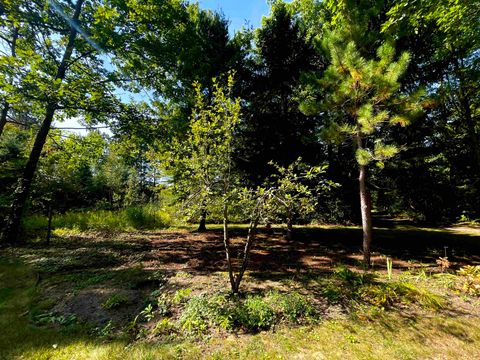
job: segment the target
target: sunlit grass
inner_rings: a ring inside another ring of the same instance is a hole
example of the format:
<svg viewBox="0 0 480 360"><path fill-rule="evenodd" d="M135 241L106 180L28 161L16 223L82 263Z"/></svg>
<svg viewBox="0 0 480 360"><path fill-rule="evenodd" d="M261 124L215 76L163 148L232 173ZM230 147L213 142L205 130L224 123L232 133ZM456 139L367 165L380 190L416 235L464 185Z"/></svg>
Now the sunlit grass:
<svg viewBox="0 0 480 360"><path fill-rule="evenodd" d="M168 211L153 204L139 207L132 207L116 210L96 210L72 211L62 214L54 214L52 221L52 227L55 229L72 230L77 231L96 230L123 231L145 229L160 229L167 228L173 225L172 215ZM47 227L47 217L39 215L34 215L26 218L23 223L23 228L27 231L38 231Z"/></svg>
<svg viewBox="0 0 480 360"><path fill-rule="evenodd" d="M136 341L126 338L103 339L81 327L61 327L45 328L35 327L30 320L33 312L41 310L42 300L36 290L37 276L31 269L17 262L2 260L0 264L0 325L2 332L0 339L0 359L104 359L172 359L176 358L193 359L290 359L294 358L315 359L377 359L381 358L404 359L436 358L449 359L469 359L480 358L480 323L477 318L464 315L451 315L436 313L413 318L396 311L378 313L376 318L362 321L355 317L344 316L337 319L323 320L313 325L298 327L285 327L252 335L232 335L193 340L181 337L176 341L170 339L152 342Z"/></svg>

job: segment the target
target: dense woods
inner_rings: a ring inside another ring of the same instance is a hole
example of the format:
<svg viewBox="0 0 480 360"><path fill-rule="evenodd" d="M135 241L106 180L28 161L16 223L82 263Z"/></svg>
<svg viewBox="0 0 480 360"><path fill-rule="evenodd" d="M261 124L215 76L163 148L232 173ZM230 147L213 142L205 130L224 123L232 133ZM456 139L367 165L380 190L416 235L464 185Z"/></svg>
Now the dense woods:
<svg viewBox="0 0 480 360"><path fill-rule="evenodd" d="M324 225L361 226L362 233L353 246L361 252L364 270L375 265L372 254L377 250L375 221L382 219L405 219L418 226L444 227L459 223L477 224L480 219L480 2L473 0L409 0L389 1L367 0L318 0L269 1L270 11L258 28L229 29L229 18L221 12L204 9L198 3L180 0L0 0L0 248L6 249L27 244L49 245L53 230L63 228L84 231L132 231L194 226L199 235L222 226L222 259L232 293L241 292L241 282L249 268L252 250L278 223L289 250L301 244L295 225ZM246 230L239 236L231 224L241 224Z"/></svg>
<svg viewBox="0 0 480 360"><path fill-rule="evenodd" d="M315 213L296 219L301 222L364 223L366 244L370 242L370 209L392 215L404 215L436 224L479 219L480 138L478 120L478 4L471 2L428 1L421 3L297 1L291 3L273 2L271 12L258 29L240 29L230 36L225 16L182 1L98 2L41 2L5 1L2 6L2 194L3 242L15 242L21 214L36 213L45 201L45 189L57 195L51 205L56 212L85 208L115 208L155 202L164 190L180 202L186 198L180 184L185 173L180 163L172 162L179 145L188 139L195 100L195 82L206 98L203 107L210 107L215 86L211 79L225 77L230 72L235 80L230 99L239 99L241 115L233 130L232 169L247 187L257 187L276 172L270 161L286 166L299 159L312 166L328 165L328 179L341 185L324 194L318 194ZM64 118L75 118L87 129L99 124L111 127L107 136L98 130L81 137L56 129ZM191 214L191 220L214 212L204 208L204 214ZM54 167L69 171L57 175Z"/></svg>

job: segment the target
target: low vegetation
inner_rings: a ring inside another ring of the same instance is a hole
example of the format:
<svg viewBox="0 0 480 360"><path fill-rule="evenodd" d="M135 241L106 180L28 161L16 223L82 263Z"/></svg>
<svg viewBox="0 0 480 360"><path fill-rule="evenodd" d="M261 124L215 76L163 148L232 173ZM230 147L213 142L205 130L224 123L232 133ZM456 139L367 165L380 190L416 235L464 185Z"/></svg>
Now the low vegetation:
<svg viewBox="0 0 480 360"><path fill-rule="evenodd" d="M57 229L81 231L91 230L92 231L120 231L150 229L158 229L167 228L173 225L172 212L163 209L154 204L144 206L130 207L118 210L96 210L74 211L67 212L63 214L54 214L51 225L53 229ZM37 234L48 228L48 218L44 215L34 215L25 219L22 227L25 231Z"/></svg>
<svg viewBox="0 0 480 360"><path fill-rule="evenodd" d="M215 267L216 259L221 258L221 232L212 231L200 236L185 230L119 233L115 236L81 233L53 237L51 247L42 248L35 245L4 251L0 265L0 279L4 285L0 293L0 323L13 329L0 339L0 353L4 358L53 359L113 358L135 359L140 358L289 358L301 352L307 357L352 358L375 356L401 358L412 356L423 358L435 357L435 350L447 359L469 358L480 355L476 342L480 340L479 314L480 302L475 285L478 278L478 266L464 263L463 251L455 237L473 236L458 232L394 229L398 241L407 241L413 230L418 241L430 244L449 239L456 244L456 257L450 256L450 268L444 269L436 263L437 255L433 251L428 262L423 258L406 260L392 255L392 270L388 270L386 258L374 252L376 267L366 272L362 267L361 254L349 246L348 236L359 234L358 229L335 227L324 229L296 228L299 242L293 252L279 253L278 242L285 242L277 228L269 235L259 234L257 246L253 251L252 269L246 273L245 292L235 295L225 289L227 274L222 266ZM345 238L343 256L332 263L334 254L321 245L317 231L321 231L322 238ZM265 252L284 265L271 274L264 273L257 257ZM312 265L318 256L324 256L328 267ZM246 232L244 227L234 228L232 247L236 247L236 232ZM198 254L192 247L195 241L201 241ZM108 255L107 248L114 248L115 256ZM199 240L204 236L212 237L208 243ZM161 257L158 262L152 262L152 255ZM201 255L205 250L212 254L208 258ZM176 249L168 256L165 249ZM386 231L384 241L391 241ZM202 265L194 262L203 259ZM332 350L332 342L338 345Z"/></svg>

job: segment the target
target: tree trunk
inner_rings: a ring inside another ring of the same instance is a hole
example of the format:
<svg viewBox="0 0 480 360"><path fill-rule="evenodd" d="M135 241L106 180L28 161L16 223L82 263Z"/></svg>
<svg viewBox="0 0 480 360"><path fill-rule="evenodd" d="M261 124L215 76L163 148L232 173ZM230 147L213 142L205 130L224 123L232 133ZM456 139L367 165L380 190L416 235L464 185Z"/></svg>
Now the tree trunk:
<svg viewBox="0 0 480 360"><path fill-rule="evenodd" d="M0 138L2 134L4 129L7 122L7 118L10 107L9 101L5 100L3 104L3 107L0 116ZM16 57L16 44L18 37L18 28L14 27L13 31L11 47L11 55L12 57Z"/></svg>
<svg viewBox="0 0 480 360"><path fill-rule="evenodd" d="M240 284L247 267L251 249L255 238L256 230L258 223L258 216L255 216L253 220L250 223L246 242L243 255L242 264L239 272L235 279L234 285L232 288L232 292L235 294L239 292Z"/></svg>
<svg viewBox="0 0 480 360"><path fill-rule="evenodd" d="M8 102L6 101L5 100L0 116L0 138L2 134L4 129L7 122L7 117L10 106Z"/></svg>
<svg viewBox="0 0 480 360"><path fill-rule="evenodd" d="M359 183L360 203L362 224L363 236L363 254L365 266L369 267L370 265L372 235L371 199L370 194L367 188L366 182L367 178L367 172L366 165L359 165ZM360 133L356 134L357 148L359 149L363 149L363 141L362 137Z"/></svg>
<svg viewBox="0 0 480 360"><path fill-rule="evenodd" d="M204 210L202 210L201 215L199 226L197 230L199 232L205 232L207 230L206 227L206 220L207 212L204 208Z"/></svg>
<svg viewBox="0 0 480 360"><path fill-rule="evenodd" d="M365 165L360 165L359 178L360 198L361 212L363 235L363 250L364 262L366 266L370 266L371 247L372 237L372 226L371 203L371 198L366 185L366 179L367 173Z"/></svg>
<svg viewBox="0 0 480 360"><path fill-rule="evenodd" d="M48 209L48 222L46 240L46 245L48 246L50 243L52 226L52 222L53 212L52 205L50 202Z"/></svg>
<svg viewBox="0 0 480 360"><path fill-rule="evenodd" d="M226 255L227 265L232 292L236 293L235 292L235 279L233 271L233 269L231 261L231 250L229 238L228 223L228 209L226 204L224 204L223 215L223 239L225 250Z"/></svg>
<svg viewBox="0 0 480 360"><path fill-rule="evenodd" d="M14 196L2 235L2 241L11 245L16 242L21 219L23 213L35 172L45 143L50 129L57 106L58 99L53 98L47 105L45 116L39 131L36 136L35 141L23 174L18 181ZM62 80L65 78L66 70L74 49L74 44L77 33L76 27L72 26L70 29L69 39L61 62L59 66L54 80ZM75 7L75 11L71 21L77 24L81 10L84 0L78 0Z"/></svg>
<svg viewBox="0 0 480 360"><path fill-rule="evenodd" d="M286 236L285 235L286 240L291 241L293 237L293 222L291 214L289 214L287 219Z"/></svg>

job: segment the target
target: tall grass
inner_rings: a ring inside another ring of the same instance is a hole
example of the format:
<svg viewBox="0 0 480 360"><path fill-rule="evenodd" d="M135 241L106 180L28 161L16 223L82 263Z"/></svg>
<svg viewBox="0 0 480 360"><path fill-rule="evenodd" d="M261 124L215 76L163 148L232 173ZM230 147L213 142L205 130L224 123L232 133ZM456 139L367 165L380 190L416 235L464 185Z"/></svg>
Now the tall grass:
<svg viewBox="0 0 480 360"><path fill-rule="evenodd" d="M116 210L95 210L73 211L62 214L54 214L52 221L52 227L55 229L65 229L82 231L89 230L101 230L118 231L148 229L162 229L170 227L173 223L173 217L170 211L152 204L147 205L132 207ZM39 215L33 215L26 218L23 222L23 228L27 231L35 231L47 228L47 217Z"/></svg>

